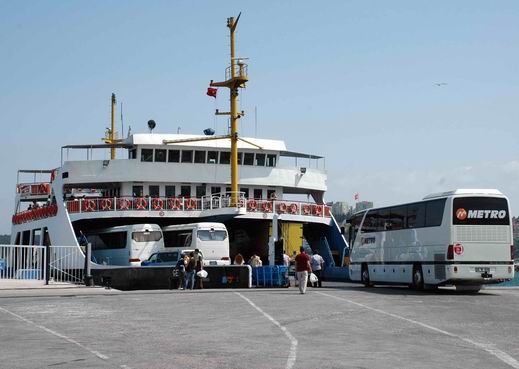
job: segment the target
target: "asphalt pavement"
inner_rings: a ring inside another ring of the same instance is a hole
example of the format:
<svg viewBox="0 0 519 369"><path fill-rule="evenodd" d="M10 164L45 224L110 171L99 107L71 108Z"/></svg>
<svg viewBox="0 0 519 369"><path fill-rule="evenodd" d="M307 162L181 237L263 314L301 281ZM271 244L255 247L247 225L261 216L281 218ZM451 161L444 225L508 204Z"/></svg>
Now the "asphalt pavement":
<svg viewBox="0 0 519 369"><path fill-rule="evenodd" d="M275 369L279 368L519 368L519 288L500 288L486 289L475 295L459 293L452 289L443 289L433 292L416 292L404 287L387 287L365 288L359 285L346 283L326 283L324 288L310 288L306 295L300 295L297 288L183 291L140 291L124 292L99 288L77 288L0 290L0 368L223 368Z"/></svg>

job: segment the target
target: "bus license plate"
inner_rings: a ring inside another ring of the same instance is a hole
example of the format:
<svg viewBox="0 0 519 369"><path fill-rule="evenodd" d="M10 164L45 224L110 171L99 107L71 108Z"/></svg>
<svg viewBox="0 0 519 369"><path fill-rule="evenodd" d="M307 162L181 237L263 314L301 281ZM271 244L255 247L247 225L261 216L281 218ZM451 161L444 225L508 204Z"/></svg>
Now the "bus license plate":
<svg viewBox="0 0 519 369"><path fill-rule="evenodd" d="M490 272L490 268L488 267L476 267L475 270L475 272L482 273L486 273L484 272L488 273Z"/></svg>
<svg viewBox="0 0 519 369"><path fill-rule="evenodd" d="M209 265L217 265L217 262L215 261L210 261Z"/></svg>

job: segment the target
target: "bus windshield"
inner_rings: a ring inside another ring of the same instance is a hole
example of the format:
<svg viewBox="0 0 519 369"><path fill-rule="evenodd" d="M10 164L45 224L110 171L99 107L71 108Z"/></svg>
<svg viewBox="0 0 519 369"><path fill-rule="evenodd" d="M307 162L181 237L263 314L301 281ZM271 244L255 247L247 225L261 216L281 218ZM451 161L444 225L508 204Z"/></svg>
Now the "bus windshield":
<svg viewBox="0 0 519 369"><path fill-rule="evenodd" d="M197 238L203 241L222 241L226 239L227 237L227 232L223 230L201 230L197 231Z"/></svg>
<svg viewBox="0 0 519 369"><path fill-rule="evenodd" d="M133 232L132 235L132 239L137 242L146 242L157 241L161 240L162 236L162 232L158 231L142 231L140 232Z"/></svg>

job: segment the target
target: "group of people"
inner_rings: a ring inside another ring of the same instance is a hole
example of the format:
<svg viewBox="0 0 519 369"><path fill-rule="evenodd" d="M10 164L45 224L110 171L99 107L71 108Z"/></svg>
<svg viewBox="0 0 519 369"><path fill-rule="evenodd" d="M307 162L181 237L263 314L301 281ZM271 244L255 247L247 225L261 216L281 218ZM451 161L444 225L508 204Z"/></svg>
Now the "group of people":
<svg viewBox="0 0 519 369"><path fill-rule="evenodd" d="M309 276L313 273L317 278L317 282L311 283L313 287L322 287L322 272L325 262L321 255L319 255L318 251L314 251L312 256L308 255L303 247L300 248L300 253L293 258L290 258L284 250L283 257L283 265L289 267L291 262L295 262L296 272L296 276L299 286L300 293L302 294L306 293L306 288L309 284ZM253 253L247 264L253 267L257 267L262 266L261 258L257 255ZM245 261L242 255L239 252L234 259L234 265L244 265Z"/></svg>
<svg viewBox="0 0 519 369"><path fill-rule="evenodd" d="M193 290L194 288L199 289L203 289L203 278L197 274L203 270L203 258L202 254L199 249L195 249L194 251L184 255L179 259L175 268L178 270L178 289L185 290L189 289Z"/></svg>

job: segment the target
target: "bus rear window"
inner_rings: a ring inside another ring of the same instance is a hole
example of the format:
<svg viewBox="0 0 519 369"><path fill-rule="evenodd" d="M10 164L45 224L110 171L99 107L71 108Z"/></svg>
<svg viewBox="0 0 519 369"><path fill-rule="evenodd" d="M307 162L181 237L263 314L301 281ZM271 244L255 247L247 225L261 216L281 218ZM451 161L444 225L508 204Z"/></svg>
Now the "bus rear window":
<svg viewBox="0 0 519 369"><path fill-rule="evenodd" d="M197 232L197 238L203 241L222 241L226 239L227 237L227 232L223 230L200 230L198 231Z"/></svg>
<svg viewBox="0 0 519 369"><path fill-rule="evenodd" d="M489 197L461 197L453 199L452 217L454 225L510 225L510 218L507 200L503 198Z"/></svg>
<svg viewBox="0 0 519 369"><path fill-rule="evenodd" d="M133 232L132 235L132 239L137 242L146 242L159 241L162 237L162 233L159 231L146 231L142 232Z"/></svg>

